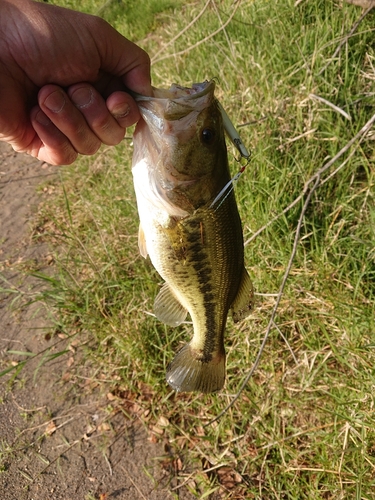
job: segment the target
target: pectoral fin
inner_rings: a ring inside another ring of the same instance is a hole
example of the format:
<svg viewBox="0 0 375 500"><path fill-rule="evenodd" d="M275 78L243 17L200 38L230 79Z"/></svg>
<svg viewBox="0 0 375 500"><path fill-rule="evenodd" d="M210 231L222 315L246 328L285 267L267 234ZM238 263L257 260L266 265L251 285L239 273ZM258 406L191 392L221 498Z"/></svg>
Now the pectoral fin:
<svg viewBox="0 0 375 500"><path fill-rule="evenodd" d="M253 286L250 278L245 268L243 268L241 280L237 295L233 302L231 307L232 311L232 316L235 323L247 317L252 309L254 302L254 295Z"/></svg>
<svg viewBox="0 0 375 500"><path fill-rule="evenodd" d="M142 257L147 258L148 253L147 248L145 235L142 227L140 223L139 227L138 236L138 244L140 253Z"/></svg>
<svg viewBox="0 0 375 500"><path fill-rule="evenodd" d="M173 293L171 289L166 282L161 289L155 300L154 305L154 312L157 318L161 321L171 326L177 326L183 322L186 319L187 311L180 303Z"/></svg>

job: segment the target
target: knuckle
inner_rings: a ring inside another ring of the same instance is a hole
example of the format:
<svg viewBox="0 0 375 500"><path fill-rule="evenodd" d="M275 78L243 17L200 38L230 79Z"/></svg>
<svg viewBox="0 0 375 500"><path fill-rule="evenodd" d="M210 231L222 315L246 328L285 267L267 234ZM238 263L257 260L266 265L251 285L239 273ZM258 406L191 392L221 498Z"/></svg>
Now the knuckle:
<svg viewBox="0 0 375 500"><path fill-rule="evenodd" d="M69 165L73 163L76 159L78 155L77 151L75 150L69 142L65 141L65 142L61 144L60 148L56 148L50 149L49 156L54 163L52 164L59 165Z"/></svg>
<svg viewBox="0 0 375 500"><path fill-rule="evenodd" d="M119 143L123 139L125 132L125 128L120 126L118 123L111 118L106 117L99 120L92 124L92 130L96 135L104 144L111 145L115 145Z"/></svg>

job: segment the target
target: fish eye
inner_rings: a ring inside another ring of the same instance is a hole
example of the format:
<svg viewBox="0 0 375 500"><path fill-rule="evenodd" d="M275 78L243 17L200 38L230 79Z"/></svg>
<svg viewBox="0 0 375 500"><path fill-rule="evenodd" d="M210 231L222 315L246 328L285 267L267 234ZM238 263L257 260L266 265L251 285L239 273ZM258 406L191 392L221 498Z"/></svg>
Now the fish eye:
<svg viewBox="0 0 375 500"><path fill-rule="evenodd" d="M212 141L213 143L215 137L215 133L212 129L208 128L204 128L201 133L201 137L202 141L206 144L212 144Z"/></svg>

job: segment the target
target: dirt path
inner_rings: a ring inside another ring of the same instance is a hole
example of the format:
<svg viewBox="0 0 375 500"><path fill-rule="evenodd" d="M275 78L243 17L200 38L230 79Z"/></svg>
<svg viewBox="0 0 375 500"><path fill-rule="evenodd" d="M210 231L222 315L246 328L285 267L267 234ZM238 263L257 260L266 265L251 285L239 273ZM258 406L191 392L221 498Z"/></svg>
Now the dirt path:
<svg viewBox="0 0 375 500"><path fill-rule="evenodd" d="M42 355L28 362L13 382L9 382L12 373L0 378L0 496L2 500L88 500L131 499L164 500L177 497L171 490L176 484L170 474L161 467L162 458L166 456L163 444L150 442L148 429L135 419L130 420L121 412L108 414L108 398L84 379L86 368L79 366L79 353L72 350L41 366ZM25 269L47 269L50 263L47 246L33 243L31 230L33 214L45 194L37 192L37 187L51 176L56 175L56 168L44 165L28 156L14 153L8 146L0 143L0 278L0 371L5 370L13 362L25 360L28 356L8 353L14 351L38 353L52 347L52 354L64 350L64 338L54 347L58 339L48 334L50 328L47 313L41 304L21 305L22 300L14 302L20 295L26 302L41 286L39 281L25 274ZM186 490L178 489L178 498L187 499L193 498Z"/></svg>

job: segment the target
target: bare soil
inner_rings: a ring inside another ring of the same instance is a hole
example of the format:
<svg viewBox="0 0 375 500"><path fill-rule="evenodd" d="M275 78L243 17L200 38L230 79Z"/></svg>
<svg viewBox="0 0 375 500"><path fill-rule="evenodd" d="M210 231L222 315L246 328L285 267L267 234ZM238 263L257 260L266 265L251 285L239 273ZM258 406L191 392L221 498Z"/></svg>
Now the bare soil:
<svg viewBox="0 0 375 500"><path fill-rule="evenodd" d="M42 269L54 274L47 245L33 242L33 218L39 204L47 194L37 188L51 176L56 176L57 167L51 167L25 155L15 153L8 145L0 143L0 279L0 372L8 367L29 358L19 352L41 353L37 358L29 360L18 373L14 371L0 378L0 500L78 500L140 499L155 500L173 498L189 499L194 497L184 488L172 489L179 485L172 471L164 467L169 453L162 440L153 439L147 426L136 418L127 416L122 412L108 412L108 395L104 394L100 384L96 386L88 383L87 368L80 360L80 354L71 347L68 352L47 363L43 361L43 352L56 353L65 350L64 340L50 334L51 323L46 310L41 303L27 303L41 287L40 281L29 274L28 269Z"/></svg>

